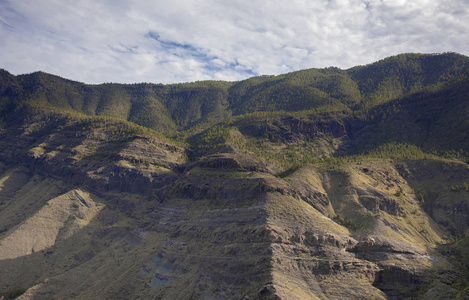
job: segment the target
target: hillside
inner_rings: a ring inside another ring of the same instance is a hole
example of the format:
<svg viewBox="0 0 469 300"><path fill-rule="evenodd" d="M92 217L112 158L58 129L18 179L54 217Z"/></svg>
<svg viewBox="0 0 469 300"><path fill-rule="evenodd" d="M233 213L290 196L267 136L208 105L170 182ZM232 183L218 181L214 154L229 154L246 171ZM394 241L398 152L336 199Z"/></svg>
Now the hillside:
<svg viewBox="0 0 469 300"><path fill-rule="evenodd" d="M275 76L260 76L237 82L209 81L168 85L146 83L129 85L112 84L88 85L41 72L16 76L0 70L0 279L0 296L22 299L360 299L465 299L469 297L469 153L469 58L455 53L437 54L401 54L369 65L343 70L337 68L311 69Z"/></svg>

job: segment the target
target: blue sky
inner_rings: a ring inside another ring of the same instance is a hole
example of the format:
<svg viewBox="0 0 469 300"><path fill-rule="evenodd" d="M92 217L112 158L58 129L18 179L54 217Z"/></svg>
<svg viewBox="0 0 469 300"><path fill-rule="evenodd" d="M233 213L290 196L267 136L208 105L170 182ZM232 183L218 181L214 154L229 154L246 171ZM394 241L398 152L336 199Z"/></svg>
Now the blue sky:
<svg viewBox="0 0 469 300"><path fill-rule="evenodd" d="M410 52L429 53L456 52L469 56L469 0L271 0L267 1L251 0L223 1L209 0L15 0L0 0L0 67L14 74L23 74L41 70L70 79L87 83L117 82L122 83L148 82L159 83L186 82L211 79L220 80L238 80L258 75L274 75L302 69L335 66L343 69L372 62L393 55Z"/></svg>

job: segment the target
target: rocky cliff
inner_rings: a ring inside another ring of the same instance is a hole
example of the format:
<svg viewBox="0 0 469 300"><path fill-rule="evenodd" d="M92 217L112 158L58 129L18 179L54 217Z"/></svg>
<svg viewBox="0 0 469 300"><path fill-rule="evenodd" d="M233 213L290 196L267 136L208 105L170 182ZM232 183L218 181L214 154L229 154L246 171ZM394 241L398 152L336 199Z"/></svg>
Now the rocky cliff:
<svg viewBox="0 0 469 300"><path fill-rule="evenodd" d="M402 82L397 98L385 98L386 87L369 79L387 76L381 65L395 71L389 59L374 65L345 71L333 69L306 71L274 77L260 77L237 83L207 83L176 86L88 86L40 74L17 77L1 72L0 187L0 296L22 299L467 299L469 295L469 177L467 133L468 81L460 67L429 74L410 74L421 81ZM284 108L302 101L309 105L302 111L262 110L280 103ZM147 116L145 128L128 121ZM462 66L445 62L442 57L429 59L433 63ZM278 91L287 91L288 97L281 98ZM248 113L244 111L253 103L257 106ZM341 90L348 83L351 90Z"/></svg>
<svg viewBox="0 0 469 300"><path fill-rule="evenodd" d="M320 163L303 166L281 177L263 163L233 150L209 156L188 165L182 148L170 147L167 143L136 136L117 144L90 139L65 139L57 132L32 141L13 138L6 133L2 136L1 215L0 266L3 294L14 288L25 289L21 299L82 298L126 299L130 298L283 299L398 299L414 297L441 299L442 295L463 295L465 266L455 262L458 241L463 238L468 226L469 191L465 188L469 179L469 167L461 162L437 159L413 160L365 159L344 163L332 168ZM86 152L99 147L99 155ZM17 154L8 156L13 146Z"/></svg>

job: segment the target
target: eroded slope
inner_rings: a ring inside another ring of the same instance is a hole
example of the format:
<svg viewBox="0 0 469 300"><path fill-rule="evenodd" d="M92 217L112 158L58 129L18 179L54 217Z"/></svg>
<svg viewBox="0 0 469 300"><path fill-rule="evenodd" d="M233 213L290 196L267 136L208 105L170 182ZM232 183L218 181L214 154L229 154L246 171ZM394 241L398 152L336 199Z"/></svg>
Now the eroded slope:
<svg viewBox="0 0 469 300"><path fill-rule="evenodd" d="M443 255L440 249L451 249L455 237L466 228L459 220L467 220L467 210L454 208L467 205L468 193L463 187L469 179L469 168L463 163L439 160L390 162L385 160L366 160L347 164L331 170L319 165L304 166L286 178L275 177L268 173L229 168L200 166L181 174L171 183L154 189L152 194L114 192L109 186L98 189L89 185L79 190L57 179L48 183L61 188L53 194L41 198L43 204L5 225L0 241L10 248L21 244L15 254L0 261L4 289L18 287L27 289L21 299L92 297L120 299L140 297L168 299L181 298L207 298L252 299L277 297L285 299L360 299L372 297L377 299L428 298L433 296L463 293L456 287L465 285L462 271L451 258ZM40 176L23 167L4 170L2 191L8 192L4 183L11 179L10 193L21 195L27 201L43 183ZM26 229L39 223L51 228L47 236L30 234ZM14 185L12 179L27 181L32 195ZM1 213L6 214L13 202L4 198ZM4 250L1 255L9 255L10 251ZM20 266L30 266L27 271Z"/></svg>
<svg viewBox="0 0 469 300"><path fill-rule="evenodd" d="M306 70L283 75L258 77L236 83L206 82L167 86L146 84L130 86L111 85L89 86L41 73L19 76L0 71L0 294L12 299L23 293L20 299L153 299L406 299L464 299L468 294L468 240L469 184L467 130L468 86L466 57L452 54L436 55L400 55L374 64L344 71L336 68Z"/></svg>

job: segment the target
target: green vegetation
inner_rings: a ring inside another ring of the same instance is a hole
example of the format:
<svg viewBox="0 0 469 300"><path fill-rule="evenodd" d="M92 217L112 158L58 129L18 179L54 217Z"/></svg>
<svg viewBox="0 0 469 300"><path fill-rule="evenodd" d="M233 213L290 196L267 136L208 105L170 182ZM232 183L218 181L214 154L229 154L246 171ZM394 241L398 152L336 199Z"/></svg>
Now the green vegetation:
<svg viewBox="0 0 469 300"><path fill-rule="evenodd" d="M441 157L466 161L469 148L469 140L462 134L469 130L465 103L461 97L468 90L469 58L455 53L445 53L440 55L404 54L390 57L369 65L343 70L337 68L309 69L276 76L259 76L238 82L206 81L168 85L146 83L126 85L115 84L87 85L40 72L15 77L2 69L0 112L3 127L7 128L24 115L27 123L35 122L25 132L38 136L61 128L66 130L87 132L88 136L108 141L124 140L136 135L155 136L159 140L191 148L195 158L223 149L254 155L280 168L283 176L304 164L320 163L329 168L334 168L346 162L357 161L366 157L397 160L402 159L432 159Z"/></svg>
<svg viewBox="0 0 469 300"><path fill-rule="evenodd" d="M439 55L413 54L402 54L384 59L370 65L351 68L348 71L352 78L358 83L359 89L364 98L362 102L362 108L375 106L396 98L400 97L405 94L417 92L423 88L440 84L447 82L453 79L453 74L465 74L468 70L468 63L466 57L455 53L447 53Z"/></svg>
<svg viewBox="0 0 469 300"><path fill-rule="evenodd" d="M456 270L457 264L444 260L452 255L467 267L467 206L469 146L469 58L451 52L437 55L405 54L388 58L370 65L343 70L337 68L309 69L276 76L260 76L237 82L209 81L167 85L146 83L125 85L117 84L86 85L41 72L16 76L0 70L0 162L0 236L13 238L12 231L31 242L28 254L2 263L3 289L0 294L15 298L23 289L4 290L10 286L36 287L27 294L52 295L60 289L67 298L209 298L257 298L261 290L268 295L284 290L297 298L315 297L343 299L356 290L357 299L369 294L384 299L388 290L391 297L417 295L416 290L401 289L399 278L406 274L411 289L430 278L439 278L440 274L426 276L428 270ZM75 215L62 221L47 247L39 248L27 230L16 230L32 220L48 201L78 187L98 195L103 208L87 221L83 212L92 202L80 196L73 205L66 205ZM456 298L467 296L467 279L451 291ZM425 292L436 292L442 285L430 282ZM16 269L17 264L28 266L34 262L31 272ZM376 280L390 278L394 287ZM440 254L428 248L445 247ZM306 278L302 275L313 271L316 276ZM76 286L76 278L83 278L83 284ZM361 254L360 245L370 250ZM96 291L96 282L105 288ZM281 287L283 277L289 280Z"/></svg>
<svg viewBox="0 0 469 300"><path fill-rule="evenodd" d="M456 184L457 185L451 185L451 191L457 191L462 190L469 191L469 186L465 181L464 183L460 185Z"/></svg>
<svg viewBox="0 0 469 300"><path fill-rule="evenodd" d="M91 116L106 116L129 120L140 125L169 133L175 130L188 129L193 125L205 122L213 124L233 115L243 115L255 112L298 112L331 107L342 107L352 109L356 115L367 114L368 109L408 94L432 87L437 90L445 84L468 72L469 62L466 56L450 53L440 55L404 54L388 58L370 65L341 70L337 68L313 69L299 71L277 76L260 76L235 83L219 81L207 81L168 85L146 83L142 84L123 85L115 84L87 85L40 72L15 77L2 70L2 84L8 92L1 97L23 102L45 105L70 111L74 111Z"/></svg>
<svg viewBox="0 0 469 300"><path fill-rule="evenodd" d="M380 146L368 152L365 157L385 159L399 160L406 159L440 159L437 155L425 153L418 147L414 145L408 144L401 144L391 143Z"/></svg>
<svg viewBox="0 0 469 300"><path fill-rule="evenodd" d="M0 291L0 299L6 299L4 300L11 299L15 299L23 294L26 290L25 288L15 287L10 287L4 291Z"/></svg>
<svg viewBox="0 0 469 300"><path fill-rule="evenodd" d="M352 230L356 230L359 229L357 224L352 220L341 216L340 214L336 214L332 219L339 224L348 228Z"/></svg>
<svg viewBox="0 0 469 300"><path fill-rule="evenodd" d="M87 85L40 72L15 77L4 70L1 74L2 88L0 107L2 126L7 129L25 115L25 122L35 124L26 128L25 133L36 136L60 130L82 132L86 137L111 142L124 141L132 136L141 135L190 149L193 159L218 151L235 151L255 156L280 169L279 176L283 177L304 164L322 164L327 168L335 168L345 163L359 161L364 158L399 159L433 159L441 157L466 161L469 148L469 140L462 134L469 129L465 105L460 95L467 92L469 61L467 57L452 53L438 55L404 54L388 58L370 65L343 70L337 68L309 69L276 76L260 76L237 82L207 81L168 85L146 83L126 85L115 84Z"/></svg>

